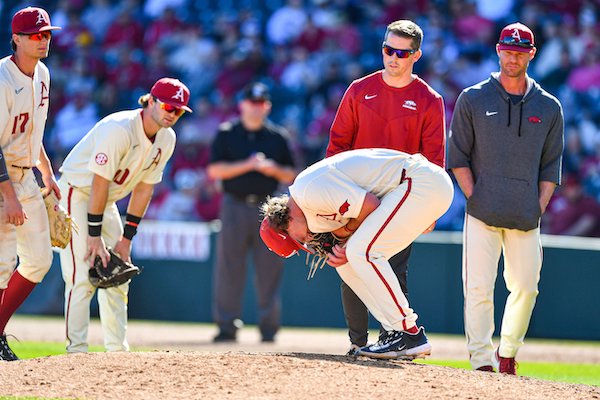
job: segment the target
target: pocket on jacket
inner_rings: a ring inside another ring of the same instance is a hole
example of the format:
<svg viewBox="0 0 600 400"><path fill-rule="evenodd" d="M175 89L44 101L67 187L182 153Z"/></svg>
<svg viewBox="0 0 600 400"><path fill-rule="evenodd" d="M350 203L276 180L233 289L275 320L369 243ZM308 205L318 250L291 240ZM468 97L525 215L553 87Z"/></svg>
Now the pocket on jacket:
<svg viewBox="0 0 600 400"><path fill-rule="evenodd" d="M526 180L492 175L480 175L474 189L473 194L469 199L467 205L467 212L490 225L514 229L529 230L537 227L541 212L539 204L537 184Z"/></svg>

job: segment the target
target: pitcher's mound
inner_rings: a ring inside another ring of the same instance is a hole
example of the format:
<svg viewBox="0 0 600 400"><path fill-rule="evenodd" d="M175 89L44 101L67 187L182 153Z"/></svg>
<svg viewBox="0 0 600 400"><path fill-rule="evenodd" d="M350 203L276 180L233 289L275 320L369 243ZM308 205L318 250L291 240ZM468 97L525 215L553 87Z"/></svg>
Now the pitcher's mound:
<svg viewBox="0 0 600 400"><path fill-rule="evenodd" d="M224 353L190 352L140 352L136 353L95 353L55 356L36 359L0 363L0 396L36 396L46 398L111 399L305 399L313 400L322 399L483 399L600 399L600 388L588 386L559 383L489 373L469 371L402 361L383 361L332 355L304 353L255 353L233 352Z"/></svg>

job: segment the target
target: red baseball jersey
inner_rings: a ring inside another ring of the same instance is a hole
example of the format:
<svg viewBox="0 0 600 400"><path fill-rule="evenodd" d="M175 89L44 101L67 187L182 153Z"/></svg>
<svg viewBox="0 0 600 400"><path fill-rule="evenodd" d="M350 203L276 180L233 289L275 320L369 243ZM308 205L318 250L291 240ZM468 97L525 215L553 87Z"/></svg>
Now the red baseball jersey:
<svg viewBox="0 0 600 400"><path fill-rule="evenodd" d="M330 132L330 139L326 153L328 157L346 150L364 148L388 148L412 154L421 153L430 161L442 167L445 165L445 148L446 132L443 98L424 81L416 76L410 84L402 88L389 87L383 80L382 69L353 82L346 91L339 107Z"/></svg>

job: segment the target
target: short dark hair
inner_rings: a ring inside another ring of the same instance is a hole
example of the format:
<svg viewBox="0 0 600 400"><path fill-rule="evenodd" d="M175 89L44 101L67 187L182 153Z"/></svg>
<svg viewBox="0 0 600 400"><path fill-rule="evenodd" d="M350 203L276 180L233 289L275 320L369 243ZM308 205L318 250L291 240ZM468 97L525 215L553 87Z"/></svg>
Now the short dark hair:
<svg viewBox="0 0 600 400"><path fill-rule="evenodd" d="M384 38L384 41L387 40L389 33L412 40L411 46L413 50L419 50L423 39L423 31L417 24L412 21L408 20L398 20L389 24L387 27Z"/></svg>
<svg viewBox="0 0 600 400"><path fill-rule="evenodd" d="M12 36L10 40L11 47L13 52L15 52L17 48L17 46L13 39L12 40Z"/></svg>
<svg viewBox="0 0 600 400"><path fill-rule="evenodd" d="M266 201L260 206L261 215L266 218L274 229L282 231L287 231L290 219L290 214L288 204L289 200L289 196L285 194L274 197L268 197Z"/></svg>

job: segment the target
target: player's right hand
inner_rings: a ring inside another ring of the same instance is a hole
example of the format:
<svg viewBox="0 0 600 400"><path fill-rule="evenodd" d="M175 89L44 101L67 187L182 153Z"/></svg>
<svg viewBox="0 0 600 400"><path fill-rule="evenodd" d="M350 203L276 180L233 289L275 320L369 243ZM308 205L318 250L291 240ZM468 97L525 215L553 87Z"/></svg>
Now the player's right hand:
<svg viewBox="0 0 600 400"><path fill-rule="evenodd" d="M5 221L10 224L17 226L23 225L26 219L28 219L27 215L18 199L15 197L12 198L8 196L4 200L4 207Z"/></svg>
<svg viewBox="0 0 600 400"><path fill-rule="evenodd" d="M88 243L88 248L87 252L85 256L85 259L92 267L97 256L100 257L103 265L106 269L109 259L110 259L110 255L106 248L104 241L101 236L95 237L88 236L87 245Z"/></svg>

